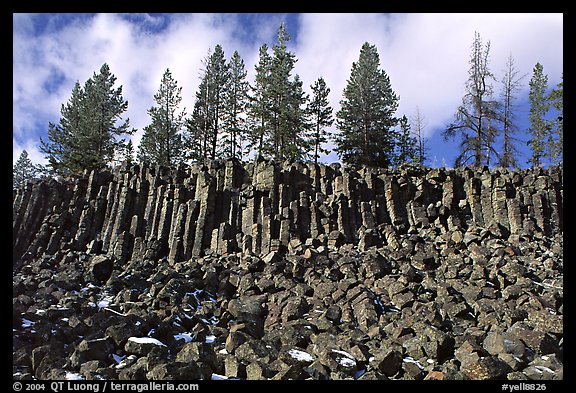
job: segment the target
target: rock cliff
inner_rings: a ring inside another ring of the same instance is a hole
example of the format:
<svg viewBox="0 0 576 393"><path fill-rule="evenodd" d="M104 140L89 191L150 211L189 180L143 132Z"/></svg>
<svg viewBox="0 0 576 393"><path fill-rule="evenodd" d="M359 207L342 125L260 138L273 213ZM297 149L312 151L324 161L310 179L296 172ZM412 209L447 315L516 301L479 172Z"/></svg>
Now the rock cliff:
<svg viewBox="0 0 576 393"><path fill-rule="evenodd" d="M83 378L138 379L214 379L220 376L251 379L562 379L563 333L563 174L560 168L513 171L502 169L434 169L412 166L391 170L259 161L248 163L211 161L199 166L172 168L125 165L112 172L92 172L67 180L47 180L29 184L13 194L13 353L15 377L59 378L79 374Z"/></svg>

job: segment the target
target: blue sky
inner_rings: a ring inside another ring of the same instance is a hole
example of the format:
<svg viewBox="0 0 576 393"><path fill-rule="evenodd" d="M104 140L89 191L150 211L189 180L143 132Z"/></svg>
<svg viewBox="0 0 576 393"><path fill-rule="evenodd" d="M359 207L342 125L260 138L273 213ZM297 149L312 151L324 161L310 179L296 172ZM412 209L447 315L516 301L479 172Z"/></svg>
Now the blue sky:
<svg viewBox="0 0 576 393"><path fill-rule="evenodd" d="M300 75L306 89L321 75L331 90L329 100L336 114L353 62L357 60L361 45L366 41L377 46L382 67L388 75L393 89L400 98L397 116L414 116L417 106L425 121L424 133L428 140L428 166L451 166L457 153L457 140L445 142L439 134L452 120L465 92L471 45L476 30L485 42L490 41L490 67L495 76L494 91L498 95L507 57L512 54L518 73L527 74L517 95L516 115L521 132L527 127L528 107L528 83L535 63L541 62L551 88L561 81L563 69L563 15L558 13L378 14L366 13L310 14L13 14L13 163L25 148L34 162L47 163L38 147L40 137L46 138L48 122L58 123L61 104L67 102L76 80L82 84L106 62L117 79L117 86L122 85L124 98L130 103L125 116L138 131L132 138L136 146L149 119L147 109L151 107L163 73L168 67L182 89L183 105L191 113L203 59L216 44L221 44L228 58L236 49L244 60L250 83L254 80L254 67L258 59L258 48L264 43L273 46L279 23L285 22L292 37L289 48L298 58L294 72ZM339 157L332 153L320 159L324 162L336 162ZM525 143L521 143L522 164L529 158ZM518 138L526 140L527 136L519 132Z"/></svg>

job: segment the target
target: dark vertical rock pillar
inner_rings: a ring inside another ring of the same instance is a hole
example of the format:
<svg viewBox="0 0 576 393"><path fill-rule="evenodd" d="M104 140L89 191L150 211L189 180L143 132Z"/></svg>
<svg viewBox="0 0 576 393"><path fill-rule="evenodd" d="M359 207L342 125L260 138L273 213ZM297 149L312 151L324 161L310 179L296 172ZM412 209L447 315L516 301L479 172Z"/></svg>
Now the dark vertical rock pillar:
<svg viewBox="0 0 576 393"><path fill-rule="evenodd" d="M92 172L70 179L35 181L13 192L13 263L17 265L43 253L50 255L65 249L106 253L122 262L136 258L152 258L166 256L172 264L200 256L207 252L226 254L240 252L260 255L275 251L299 252L298 244L321 238L332 248L346 243L356 244L364 249L380 243L397 244L399 235L415 228L438 228L442 234L450 231L465 230L470 226L499 230L503 236L555 236L563 231L563 174L560 166L544 170L537 168L514 172L504 169L442 168L402 167L394 170L366 168L357 171L335 164L328 166L285 162L281 163L259 159L253 163L242 164L237 161L215 162L175 169L144 165L123 166L112 172Z"/></svg>
<svg viewBox="0 0 576 393"><path fill-rule="evenodd" d="M210 247L214 220L215 195L216 185L214 179L208 172L204 171L199 173L197 178L195 199L199 201L199 207L198 218L196 222L196 229L194 239L194 245L192 251L192 256L198 256L203 255L204 249Z"/></svg>

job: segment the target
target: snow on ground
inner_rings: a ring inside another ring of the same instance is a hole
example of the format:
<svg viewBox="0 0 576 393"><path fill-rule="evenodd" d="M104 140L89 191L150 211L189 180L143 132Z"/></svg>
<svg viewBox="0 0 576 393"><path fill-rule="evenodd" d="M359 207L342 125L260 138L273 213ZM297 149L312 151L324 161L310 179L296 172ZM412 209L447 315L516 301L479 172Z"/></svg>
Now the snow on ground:
<svg viewBox="0 0 576 393"><path fill-rule="evenodd" d="M32 326L36 323L34 322L24 318L22 318L22 328L27 328Z"/></svg>
<svg viewBox="0 0 576 393"><path fill-rule="evenodd" d="M148 343L161 346L166 346L165 344L158 340L154 338L150 337L131 337L127 340L130 341L140 343Z"/></svg>
<svg viewBox="0 0 576 393"><path fill-rule="evenodd" d="M307 361L311 362L314 360L312 356L306 352L300 350L294 349L288 350L288 354L294 358L301 361Z"/></svg>
<svg viewBox="0 0 576 393"><path fill-rule="evenodd" d="M191 334L187 332L183 332L185 333L180 333L173 336L175 340L184 340L185 343L188 343L192 341L192 339L193 339Z"/></svg>
<svg viewBox="0 0 576 393"><path fill-rule="evenodd" d="M122 369L129 366L135 362L137 358L135 355L129 355L127 358L126 356L114 367L117 369Z"/></svg>
<svg viewBox="0 0 576 393"><path fill-rule="evenodd" d="M356 361L354 357L350 354L347 352L340 350L332 349L332 352L334 352L342 356L337 356L337 359L338 363L345 367L352 367L356 366Z"/></svg>
<svg viewBox="0 0 576 393"><path fill-rule="evenodd" d="M189 343L189 342L193 341L193 334L189 332L183 332L185 333L180 333L173 336L175 340L184 340L185 343ZM212 335L207 335L204 342L209 344L214 342L216 338L216 336Z"/></svg>
<svg viewBox="0 0 576 393"><path fill-rule="evenodd" d="M101 309L109 306L113 301L113 297L111 296L108 296L104 297L100 300L97 303L98 308Z"/></svg>
<svg viewBox="0 0 576 393"><path fill-rule="evenodd" d="M411 357L405 357L403 360L403 362L407 362L414 363L422 370L424 370L424 366L423 366L417 361Z"/></svg>
<svg viewBox="0 0 576 393"><path fill-rule="evenodd" d="M84 380L84 378L81 374L67 371L65 377L66 380Z"/></svg>

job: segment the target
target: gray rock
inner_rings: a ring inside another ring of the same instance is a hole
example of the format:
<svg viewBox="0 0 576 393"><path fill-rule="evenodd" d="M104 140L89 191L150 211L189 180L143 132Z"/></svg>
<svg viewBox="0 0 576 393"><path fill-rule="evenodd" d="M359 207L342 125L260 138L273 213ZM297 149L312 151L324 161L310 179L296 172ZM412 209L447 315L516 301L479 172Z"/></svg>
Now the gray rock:
<svg viewBox="0 0 576 393"><path fill-rule="evenodd" d="M500 354L510 354L520 358L524 357L525 351L525 346L519 338L509 333L505 333L489 332L483 342L483 348L489 353L494 356L498 356Z"/></svg>
<svg viewBox="0 0 576 393"><path fill-rule="evenodd" d="M155 348L160 347L166 347L166 345L157 339L149 337L130 337L126 342L124 349L126 353L130 354L134 354L138 356L144 356L146 355Z"/></svg>
<svg viewBox="0 0 576 393"><path fill-rule="evenodd" d="M65 378L66 371L81 372L86 379L209 378L214 374L253 379L468 379L563 378L563 173L560 167L514 171L502 168L354 168L271 161L261 158L249 163L210 160L181 168L127 164L110 171L84 173L68 179L37 181L13 192L13 378ZM293 348L313 357L301 362L286 353ZM164 346L130 338L157 338ZM117 357L127 355L119 365Z"/></svg>
<svg viewBox="0 0 576 393"><path fill-rule="evenodd" d="M94 255L90 261L89 272L93 278L97 281L101 283L106 282L110 277L114 268L114 262L109 257L102 255Z"/></svg>
<svg viewBox="0 0 576 393"><path fill-rule="evenodd" d="M377 370L387 377L393 376L401 370L403 362L404 355L403 354L402 347L391 345L387 345L389 346L382 347L378 350L374 352L374 358L373 363Z"/></svg>
<svg viewBox="0 0 576 393"><path fill-rule="evenodd" d="M70 358L71 365L74 367L78 367L85 362L92 360L108 361L111 353L114 351L115 347L114 341L109 337L99 338L100 339L83 340L78 344L74 352Z"/></svg>

